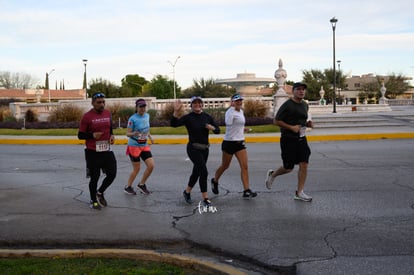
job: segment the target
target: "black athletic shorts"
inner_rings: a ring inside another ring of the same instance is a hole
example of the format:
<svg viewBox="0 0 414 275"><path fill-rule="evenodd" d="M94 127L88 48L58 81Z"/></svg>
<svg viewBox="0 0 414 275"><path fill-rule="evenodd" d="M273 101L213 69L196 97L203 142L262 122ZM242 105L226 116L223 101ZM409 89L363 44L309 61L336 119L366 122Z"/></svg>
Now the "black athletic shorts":
<svg viewBox="0 0 414 275"><path fill-rule="evenodd" d="M232 155L241 150L246 149L245 142L246 141L229 141L223 140L222 145L222 151Z"/></svg>
<svg viewBox="0 0 414 275"><path fill-rule="evenodd" d="M299 164L300 162L304 162L308 163L311 152L307 142L306 137L302 138L290 138L282 136L280 140L281 155L283 162L283 167L286 169L293 169L295 164Z"/></svg>
<svg viewBox="0 0 414 275"><path fill-rule="evenodd" d="M129 156L131 161L134 162L140 162L140 158L141 159L145 162L145 160L152 157L152 155L151 151L142 151L140 155L137 157L133 157L130 153Z"/></svg>

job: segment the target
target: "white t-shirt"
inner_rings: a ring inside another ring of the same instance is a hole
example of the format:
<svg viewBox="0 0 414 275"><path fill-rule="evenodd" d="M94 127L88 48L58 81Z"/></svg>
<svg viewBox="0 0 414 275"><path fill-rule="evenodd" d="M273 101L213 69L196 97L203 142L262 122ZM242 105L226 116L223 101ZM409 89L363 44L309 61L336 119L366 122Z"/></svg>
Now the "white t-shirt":
<svg viewBox="0 0 414 275"><path fill-rule="evenodd" d="M238 111L233 107L231 107L226 111L225 116L226 131L225 133L224 140L229 141L241 141L245 139L244 136L245 117L244 116L243 110Z"/></svg>

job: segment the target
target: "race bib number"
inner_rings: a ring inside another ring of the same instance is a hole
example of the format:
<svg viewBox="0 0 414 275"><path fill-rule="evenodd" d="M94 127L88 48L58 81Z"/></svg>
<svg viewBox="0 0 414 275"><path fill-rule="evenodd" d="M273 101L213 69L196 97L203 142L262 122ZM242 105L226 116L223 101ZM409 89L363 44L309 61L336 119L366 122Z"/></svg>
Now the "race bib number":
<svg viewBox="0 0 414 275"><path fill-rule="evenodd" d="M100 152L109 151L110 149L110 144L109 140L105 140L101 141L96 141L96 152Z"/></svg>
<svg viewBox="0 0 414 275"><path fill-rule="evenodd" d="M302 126L300 129L299 136L302 137L300 138L305 137L306 133L306 126Z"/></svg>

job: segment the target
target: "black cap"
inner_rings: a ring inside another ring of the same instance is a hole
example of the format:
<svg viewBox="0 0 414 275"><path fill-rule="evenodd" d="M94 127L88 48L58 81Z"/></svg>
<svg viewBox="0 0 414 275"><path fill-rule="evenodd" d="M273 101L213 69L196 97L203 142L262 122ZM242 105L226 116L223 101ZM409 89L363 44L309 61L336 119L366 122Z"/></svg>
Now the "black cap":
<svg viewBox="0 0 414 275"><path fill-rule="evenodd" d="M304 87L302 88L307 89L307 85L303 83L299 82L297 82L293 84L292 90L293 90L299 87Z"/></svg>
<svg viewBox="0 0 414 275"><path fill-rule="evenodd" d="M100 98L104 98L105 96L105 94L101 92L96 92L92 95L92 99Z"/></svg>

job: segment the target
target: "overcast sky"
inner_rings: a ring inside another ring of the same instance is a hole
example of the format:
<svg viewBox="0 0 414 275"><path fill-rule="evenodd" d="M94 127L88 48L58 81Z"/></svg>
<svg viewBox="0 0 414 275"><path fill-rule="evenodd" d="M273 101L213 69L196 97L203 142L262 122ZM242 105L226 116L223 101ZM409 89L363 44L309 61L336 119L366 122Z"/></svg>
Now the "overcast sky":
<svg viewBox="0 0 414 275"><path fill-rule="evenodd" d="M28 73L39 80L39 85L44 85L46 72L54 70L50 76L50 86L54 87L54 82L64 80L66 90L82 88L84 66L81 59L87 59L87 79L103 78L118 85L126 74L138 74L149 80L158 73L173 78L173 67L168 61L172 63L180 56L175 66L175 77L179 86L186 88L192 85L194 79L206 78L233 78L239 73L255 73L257 77L273 77L281 58L289 80L301 81L303 70L333 68L333 33L330 19L335 16L338 20L335 34L336 40L336 59L341 61L341 71L354 75L371 73L381 75L393 73L414 77L414 24L413 5L411 0L347 0L282 1L276 0L167 0L163 1L137 0L0 0L0 71Z"/></svg>

